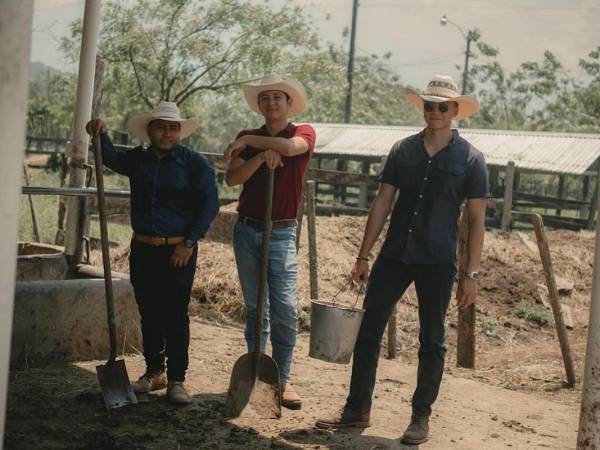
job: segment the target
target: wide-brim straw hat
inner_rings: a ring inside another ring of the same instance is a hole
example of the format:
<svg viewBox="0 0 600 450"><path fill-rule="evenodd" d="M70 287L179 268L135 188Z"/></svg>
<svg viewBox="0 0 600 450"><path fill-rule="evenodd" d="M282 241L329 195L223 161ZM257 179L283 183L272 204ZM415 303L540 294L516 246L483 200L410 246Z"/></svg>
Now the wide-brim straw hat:
<svg viewBox="0 0 600 450"><path fill-rule="evenodd" d="M476 113L479 109L479 103L475 97L460 94L456 83L449 76L435 75L428 84L424 93L420 94L411 89L406 89L405 95L409 102L422 112L423 110L425 101L438 103L452 101L458 103L458 115L454 118L458 120L467 118Z"/></svg>
<svg viewBox="0 0 600 450"><path fill-rule="evenodd" d="M250 108L255 112L262 115L258 102L258 97L261 92L270 91L281 91L286 93L291 100L291 104L287 114L288 118L294 117L304 111L308 103L306 91L302 83L297 80L290 78L283 78L279 75L275 74L271 74L264 77L260 80L256 82L247 83L242 85L242 89L246 100Z"/></svg>
<svg viewBox="0 0 600 450"><path fill-rule="evenodd" d="M167 121L177 122L181 124L180 139L184 139L190 135L198 125L198 119L194 117L186 119L182 118L177 104L173 102L161 101L152 111L133 114L128 120L128 129L131 134L143 142L150 142L147 130L148 124L154 120L160 119Z"/></svg>

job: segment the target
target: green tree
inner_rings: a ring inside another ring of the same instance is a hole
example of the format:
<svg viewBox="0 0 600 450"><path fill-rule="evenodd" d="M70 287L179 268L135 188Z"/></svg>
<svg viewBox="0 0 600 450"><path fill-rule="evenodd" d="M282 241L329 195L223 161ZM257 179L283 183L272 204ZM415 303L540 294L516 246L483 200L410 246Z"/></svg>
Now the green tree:
<svg viewBox="0 0 600 450"><path fill-rule="evenodd" d="M207 1L203 0L138 0L133 3L111 2L104 8L99 51L108 66L104 86L114 87L106 90L104 98L105 110L124 127L126 117L132 112L153 107L160 100L176 101L187 112L195 113L191 100L206 92L222 92L245 81L262 76L293 52L302 52L317 48L318 40L309 22L299 9L285 5L275 12L269 4L255 4L245 0ZM78 58L75 50L81 34L81 21L72 24L72 36L63 39L62 48L72 59Z"/></svg>
<svg viewBox="0 0 600 450"><path fill-rule="evenodd" d="M29 86L28 112L27 119L27 134L30 136L64 138L70 137L71 126L73 121L74 99L76 75L47 68L31 80Z"/></svg>

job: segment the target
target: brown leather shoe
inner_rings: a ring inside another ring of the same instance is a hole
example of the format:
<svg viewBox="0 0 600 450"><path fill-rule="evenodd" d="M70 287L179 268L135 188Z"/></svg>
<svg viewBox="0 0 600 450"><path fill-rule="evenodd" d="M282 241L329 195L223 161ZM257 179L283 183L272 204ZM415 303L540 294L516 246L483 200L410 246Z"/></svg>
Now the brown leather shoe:
<svg viewBox="0 0 600 450"><path fill-rule="evenodd" d="M429 426L429 417L412 414L411 421L403 435L400 441L404 444L417 445L425 442L428 440Z"/></svg>
<svg viewBox="0 0 600 450"><path fill-rule="evenodd" d="M169 382L167 386L167 395L170 402L180 404L188 404L192 402L192 398L186 390L183 382Z"/></svg>
<svg viewBox="0 0 600 450"><path fill-rule="evenodd" d="M159 372L152 374L146 372L136 381L132 383L132 387L135 393L146 393L157 390L164 389L167 385L167 378L165 372Z"/></svg>
<svg viewBox="0 0 600 450"><path fill-rule="evenodd" d="M292 410L296 410L301 409L302 405L302 401L300 397L289 383L282 383L281 386L281 402L282 406Z"/></svg>
<svg viewBox="0 0 600 450"><path fill-rule="evenodd" d="M333 429L350 427L365 428L370 426L370 413L361 413L346 407L344 407L335 414L329 417L316 420L316 427L324 429Z"/></svg>

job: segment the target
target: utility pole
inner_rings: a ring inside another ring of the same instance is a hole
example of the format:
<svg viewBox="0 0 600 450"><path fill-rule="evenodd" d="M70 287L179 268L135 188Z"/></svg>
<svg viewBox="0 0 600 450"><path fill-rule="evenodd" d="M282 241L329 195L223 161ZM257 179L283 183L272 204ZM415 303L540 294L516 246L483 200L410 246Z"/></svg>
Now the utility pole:
<svg viewBox="0 0 600 450"><path fill-rule="evenodd" d="M358 0L353 0L353 6L352 21L349 56L347 75L348 84L347 91L344 122L349 124L351 120L352 98L353 77L355 48L356 28L358 4Z"/></svg>
<svg viewBox="0 0 600 450"><path fill-rule="evenodd" d="M465 40L466 42L465 61L463 69L463 76L461 94L465 96L467 89L468 73L469 59L471 55L470 50L471 42L477 40L479 36L478 30L468 30L466 35L460 26L454 22L448 19L447 15L443 15L440 21L440 23L443 27L449 23L457 28Z"/></svg>
<svg viewBox="0 0 600 450"><path fill-rule="evenodd" d="M470 45L472 40L471 35L471 31L468 31L466 41L465 63L464 66L462 86L461 94L464 95L466 94L467 86L468 68L469 64L470 50Z"/></svg>

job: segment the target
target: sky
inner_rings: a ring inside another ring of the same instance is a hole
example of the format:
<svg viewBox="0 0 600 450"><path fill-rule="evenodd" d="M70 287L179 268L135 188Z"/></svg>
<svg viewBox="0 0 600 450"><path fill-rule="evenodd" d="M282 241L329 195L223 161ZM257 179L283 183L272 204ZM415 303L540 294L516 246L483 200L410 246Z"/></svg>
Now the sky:
<svg viewBox="0 0 600 450"><path fill-rule="evenodd" d="M600 2L596 0L363 0L359 3L356 42L357 54L364 54L393 52L390 64L405 82L417 87L424 87L433 74L448 74L457 79L461 76L455 66L464 62L465 41L459 29L450 24L442 26L439 21L444 14L466 33L478 27L482 35L482 40L500 49L499 61L510 70L516 69L522 62L542 59L545 50L551 50L576 77L582 75L577 62L600 44ZM58 47L59 38L68 32L68 24L83 15L84 0L34 0L34 28L31 60L41 62L59 69L77 70L62 60ZM299 6L311 16L318 33L324 41L349 45L349 38L342 36L343 30L351 24L352 0L268 0L275 8L285 2Z"/></svg>

